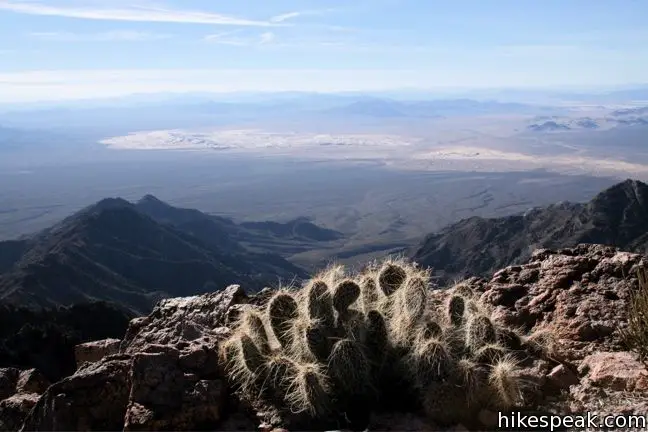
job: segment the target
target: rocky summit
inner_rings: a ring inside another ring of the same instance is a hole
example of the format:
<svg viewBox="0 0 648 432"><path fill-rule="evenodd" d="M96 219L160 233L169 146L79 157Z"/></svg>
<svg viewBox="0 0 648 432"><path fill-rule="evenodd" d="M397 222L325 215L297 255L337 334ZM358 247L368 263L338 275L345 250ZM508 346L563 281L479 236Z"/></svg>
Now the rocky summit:
<svg viewBox="0 0 648 432"><path fill-rule="evenodd" d="M483 430L497 427L498 412L640 414L648 413L648 370L624 344L620 332L627 326L630 295L638 286L636 270L643 266L643 256L600 245L582 244L570 249L535 251L526 263L501 269L488 278L471 278L443 290L431 284L429 273L408 262L388 261L371 265L356 275L336 266L306 282L301 289L266 289L251 296L238 284L204 295L161 300L148 316L132 319L123 338L88 342L76 347L78 370L52 385L36 370L0 369L0 430L264 430Z"/></svg>

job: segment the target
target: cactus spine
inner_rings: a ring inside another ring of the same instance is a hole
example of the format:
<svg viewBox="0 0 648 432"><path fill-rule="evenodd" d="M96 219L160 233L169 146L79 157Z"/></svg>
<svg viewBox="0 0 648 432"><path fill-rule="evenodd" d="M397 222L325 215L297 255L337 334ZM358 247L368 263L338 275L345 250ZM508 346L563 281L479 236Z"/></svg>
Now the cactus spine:
<svg viewBox="0 0 648 432"><path fill-rule="evenodd" d="M269 300L267 311L271 327L274 335L283 348L289 347L292 341L291 334L291 329L293 322L298 316L298 305L293 296L287 293L278 293Z"/></svg>

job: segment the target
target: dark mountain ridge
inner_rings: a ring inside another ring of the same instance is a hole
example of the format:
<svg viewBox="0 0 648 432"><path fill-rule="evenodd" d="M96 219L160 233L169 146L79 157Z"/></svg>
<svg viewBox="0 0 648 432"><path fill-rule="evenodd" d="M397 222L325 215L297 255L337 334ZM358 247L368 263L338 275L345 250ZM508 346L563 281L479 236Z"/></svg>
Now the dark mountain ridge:
<svg viewBox="0 0 648 432"><path fill-rule="evenodd" d="M426 237L410 254L414 260L425 266L432 267L440 283L475 275L485 276L499 268L527 260L534 249L541 248L557 249L575 246L580 243L594 243L616 246L626 250L641 253L648 253L648 185L636 180L626 180L603 191L587 203L559 203L543 208L534 208L522 214L490 219L475 217L462 220Z"/></svg>
<svg viewBox="0 0 648 432"><path fill-rule="evenodd" d="M50 307L94 301L109 301L137 314L147 313L160 298L191 295L218 289L233 283L241 284L251 291L304 276L304 270L290 263L286 259L263 248L251 249L242 242L267 241L278 234L288 243L296 238L295 230L268 232L263 223L253 229L238 225L228 219L204 214L196 210L175 208L151 196L147 196L135 204L119 198L108 198L84 209L55 225L27 239L0 243L0 301L32 307ZM316 238L329 238L335 233L312 225L307 233Z"/></svg>

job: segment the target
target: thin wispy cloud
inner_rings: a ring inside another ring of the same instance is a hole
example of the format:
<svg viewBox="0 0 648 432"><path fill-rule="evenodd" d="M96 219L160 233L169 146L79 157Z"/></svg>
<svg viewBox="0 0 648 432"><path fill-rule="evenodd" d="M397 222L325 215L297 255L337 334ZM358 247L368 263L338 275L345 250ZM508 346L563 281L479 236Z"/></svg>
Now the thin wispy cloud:
<svg viewBox="0 0 648 432"><path fill-rule="evenodd" d="M150 41L168 39L172 37L171 35L136 31L122 30L97 33L83 33L61 32L31 32L29 36L40 40L72 42L100 42L139 41Z"/></svg>
<svg viewBox="0 0 648 432"><path fill-rule="evenodd" d="M244 38L235 35L241 34L241 30L233 30L235 31L219 32L221 33L211 34L204 36L203 40L207 42L224 45L239 46L245 46L250 44L250 38Z"/></svg>
<svg viewBox="0 0 648 432"><path fill-rule="evenodd" d="M270 21L274 23L279 23L299 16L303 13L297 12L290 12L284 14L278 15L271 18Z"/></svg>
<svg viewBox="0 0 648 432"><path fill-rule="evenodd" d="M324 9L320 10L295 11L277 15L269 19L271 23L280 23L296 18L304 16L315 16L324 14L329 13L334 11L334 9Z"/></svg>
<svg viewBox="0 0 648 432"><path fill-rule="evenodd" d="M60 5L49 5L38 3L0 0L0 10L4 10L24 14L47 16L55 16L80 19L118 21L183 23L242 26L257 26L264 27L281 25L283 21L301 15L297 11L290 14L278 15L279 21L276 16L268 21L248 19L210 12L164 8L160 7L124 7L120 8L100 7L72 7Z"/></svg>
<svg viewBox="0 0 648 432"><path fill-rule="evenodd" d="M252 35L244 37L236 36L242 33L239 29L238 31L223 32L215 34L211 34L204 37L203 40L216 44L236 46L249 46L268 45L272 43L276 40L276 34L272 32L265 32L258 35Z"/></svg>

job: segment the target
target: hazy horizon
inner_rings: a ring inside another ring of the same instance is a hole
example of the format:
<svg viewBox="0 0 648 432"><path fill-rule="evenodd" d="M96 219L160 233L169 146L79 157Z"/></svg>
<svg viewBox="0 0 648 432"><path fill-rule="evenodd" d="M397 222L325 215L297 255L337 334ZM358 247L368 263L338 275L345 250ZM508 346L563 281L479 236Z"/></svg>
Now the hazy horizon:
<svg viewBox="0 0 648 432"><path fill-rule="evenodd" d="M645 83L648 72L648 32L642 19L648 14L648 4L628 1L605 3L550 1L524 4L507 0L487 2L464 0L455 2L391 0L359 1L352 4L338 0L305 1L287 0L216 3L205 0L145 1L116 0L110 2L71 0L0 0L0 104L101 98L150 93L303 91L310 92L373 92L409 89L428 91L449 91L498 88L550 88L623 87Z"/></svg>

